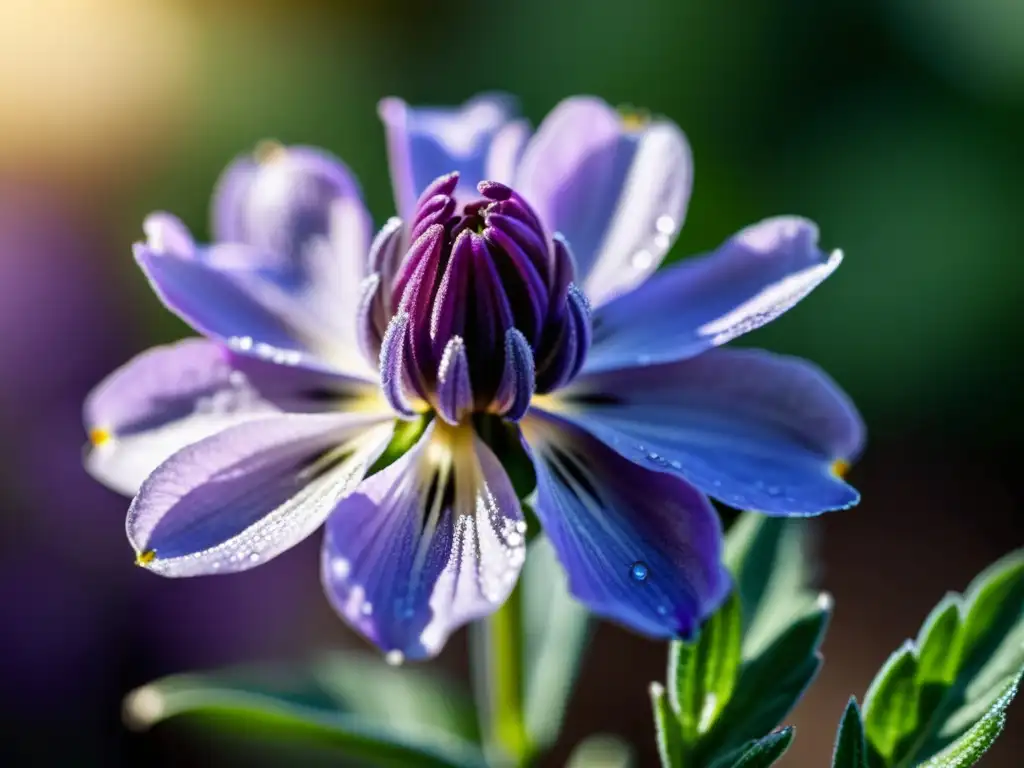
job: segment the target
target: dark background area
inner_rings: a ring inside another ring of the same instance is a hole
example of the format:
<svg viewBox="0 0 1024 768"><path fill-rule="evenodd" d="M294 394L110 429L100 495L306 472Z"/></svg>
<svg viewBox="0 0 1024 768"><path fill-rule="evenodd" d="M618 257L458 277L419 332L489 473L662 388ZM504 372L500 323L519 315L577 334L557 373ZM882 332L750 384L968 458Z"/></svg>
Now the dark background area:
<svg viewBox="0 0 1024 768"><path fill-rule="evenodd" d="M1024 287L1024 4L1013 0L607 0L419 3L174 0L0 0L0 534L0 766L152 766L253 764L253 756L179 723L140 736L124 729L119 712L124 693L162 674L247 661L300 659L314 650L358 644L321 597L315 540L252 572L220 578L168 582L135 568L122 528L127 502L91 481L81 468L81 401L92 386L135 352L188 333L152 296L129 254L146 212L168 208L204 235L211 187L225 163L263 138L324 146L344 158L358 176L379 224L393 211L375 102L392 93L415 103L457 103L481 90L510 90L535 124L561 97L582 92L667 114L688 132L697 171L687 224L671 258L709 249L742 226L769 215L798 212L819 222L825 248L842 247L848 258L838 273L792 313L743 341L814 359L849 389L869 424L869 448L850 476L865 498L858 508L818 519L822 585L837 598L823 673L792 719L799 732L785 765L823 767L847 697L862 696L875 671L948 589L962 589L980 568L1024 541L1019 456L1024 413L1019 375ZM663 675L665 648L604 625L587 657L562 743L549 764L560 766L576 741L597 730L621 734L639 747L642 766L655 765L646 683ZM1005 735L983 765L1018 766L1024 746L1024 703L1016 703ZM465 675L465 642L460 634L437 665Z"/></svg>

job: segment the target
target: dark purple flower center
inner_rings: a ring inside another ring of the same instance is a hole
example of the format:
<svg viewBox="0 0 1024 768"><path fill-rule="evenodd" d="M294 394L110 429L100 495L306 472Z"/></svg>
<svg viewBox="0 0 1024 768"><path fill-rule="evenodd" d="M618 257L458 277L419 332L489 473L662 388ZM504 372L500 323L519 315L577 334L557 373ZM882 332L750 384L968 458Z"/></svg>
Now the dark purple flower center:
<svg viewBox="0 0 1024 768"><path fill-rule="evenodd" d="M590 343L589 309L581 292L572 283L575 269L567 245L560 237L550 237L534 211L513 189L497 182L481 182L479 199L460 204L455 197L458 174L439 177L423 194L408 228L409 248L391 284L389 305L397 309L382 350L382 376L388 380L387 364L401 370L403 386L410 388L448 421L457 423L473 411L495 412L514 420L522 417L534 392L547 392L565 383L579 371Z"/></svg>

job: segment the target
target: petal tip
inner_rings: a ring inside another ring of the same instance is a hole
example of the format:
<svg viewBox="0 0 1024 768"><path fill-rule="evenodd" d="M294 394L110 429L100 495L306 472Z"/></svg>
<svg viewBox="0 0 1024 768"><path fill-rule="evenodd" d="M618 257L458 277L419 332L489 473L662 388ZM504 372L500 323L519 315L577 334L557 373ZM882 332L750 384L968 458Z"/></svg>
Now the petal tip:
<svg viewBox="0 0 1024 768"><path fill-rule="evenodd" d="M142 567L146 567L152 563L156 558L156 551L153 549L147 549L137 553L135 560L135 565Z"/></svg>
<svg viewBox="0 0 1024 768"><path fill-rule="evenodd" d="M113 435L110 430L100 427L94 427L89 430L89 441L92 446L97 448L110 443L113 439Z"/></svg>
<svg viewBox="0 0 1024 768"><path fill-rule="evenodd" d="M829 470L832 475L840 479L845 478L851 467L851 463L845 459L840 458L833 461L830 466Z"/></svg>

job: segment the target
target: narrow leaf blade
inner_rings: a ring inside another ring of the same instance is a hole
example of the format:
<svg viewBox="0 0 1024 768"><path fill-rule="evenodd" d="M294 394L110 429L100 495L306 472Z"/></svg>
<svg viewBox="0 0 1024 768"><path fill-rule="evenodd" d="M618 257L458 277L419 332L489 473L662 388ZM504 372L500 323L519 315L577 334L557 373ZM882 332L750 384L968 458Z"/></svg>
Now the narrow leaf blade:
<svg viewBox="0 0 1024 768"><path fill-rule="evenodd" d="M839 727L833 755L832 768L869 768L863 721L859 708L855 699L851 698Z"/></svg>
<svg viewBox="0 0 1024 768"><path fill-rule="evenodd" d="M255 733L268 738L276 736L298 739L382 766L422 765L431 768L484 768L483 757L476 747L444 732L423 727L415 737L409 730L400 732L356 714L334 710L288 697L274 695L262 687L213 676L181 675L162 679L137 689L125 701L125 719L135 727L146 728L178 715L210 715L223 726L244 728L247 734Z"/></svg>

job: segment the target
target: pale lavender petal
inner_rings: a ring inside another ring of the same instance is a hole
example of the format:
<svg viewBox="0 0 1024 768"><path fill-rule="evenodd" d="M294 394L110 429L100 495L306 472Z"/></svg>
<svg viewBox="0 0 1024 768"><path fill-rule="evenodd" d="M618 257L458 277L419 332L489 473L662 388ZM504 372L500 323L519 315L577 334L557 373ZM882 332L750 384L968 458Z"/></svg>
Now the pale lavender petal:
<svg viewBox="0 0 1024 768"><path fill-rule="evenodd" d="M148 475L167 458L182 448L230 426L274 412L277 407L259 394L248 376L233 371L225 349L212 342L195 339L156 348L143 353L112 374L94 390L86 400L84 418L92 445L85 462L90 473L108 486L127 495L134 495Z"/></svg>
<svg viewBox="0 0 1024 768"><path fill-rule="evenodd" d="M320 362L345 373L371 380L376 376L352 341L324 322L323 315L308 303L298 299L259 272L245 267L251 246L239 244L222 244L185 251L182 236L165 237L168 227L154 227L153 220L147 220L147 231L152 239L134 246L135 256L155 291L167 307L202 334L218 339L237 350L288 364ZM354 315L354 306L347 308Z"/></svg>
<svg viewBox="0 0 1024 768"><path fill-rule="evenodd" d="M685 361L583 375L543 406L588 431L623 456L649 469L678 475L708 495L734 507L781 515L810 515L851 506L859 500L857 491L841 479L841 470L862 450L865 428L851 401L829 377L810 363L757 350L715 349Z"/></svg>
<svg viewBox="0 0 1024 768"><path fill-rule="evenodd" d="M362 408L379 399L374 385L327 371L294 366L284 366L233 353L214 342L197 338L145 351L110 375L89 394L84 407L84 422L92 444L86 458L87 469L104 484L126 495L135 495L145 478L163 461L182 448L233 425L279 411L294 412L314 412L349 408L358 402Z"/></svg>
<svg viewBox="0 0 1024 768"><path fill-rule="evenodd" d="M659 265L683 225L692 182L692 158L686 138L676 125L668 120L641 121L623 116L598 98L573 97L556 106L527 145L516 177L516 187L538 211L549 229L562 233L571 245L579 267L579 280L591 301L597 306L643 282Z"/></svg>
<svg viewBox="0 0 1024 768"><path fill-rule="evenodd" d="M140 564L164 576L179 577L239 571L251 568L294 546L319 527L339 501L356 486L391 439L392 426L387 415L334 413L330 414L279 414L244 422L184 448L160 465L145 481L129 510L126 527Z"/></svg>
<svg viewBox="0 0 1024 768"><path fill-rule="evenodd" d="M304 250L313 239L328 236L331 231L331 213L336 203L345 200L354 201L361 208L360 192L352 174L340 160L320 149L299 146L289 147L268 143L259 147L254 157L239 157L222 175L214 194L212 229L215 241L245 243L253 246L262 259L251 263L250 268L267 268L301 278L304 271ZM365 249L354 257L365 259ZM362 232L362 238L368 241L370 232ZM350 254L340 253L341 258L348 258ZM368 221L353 226L365 227Z"/></svg>
<svg viewBox="0 0 1024 768"><path fill-rule="evenodd" d="M513 164L522 136L501 131L516 110L510 97L498 95L481 95L456 108L415 108L396 98L383 99L378 108L386 129L389 160L397 210L404 217L410 217L420 195L435 178L456 171L461 175L459 188L470 195L478 182L483 180L490 171L503 172ZM492 158L491 146L500 136L500 142Z"/></svg>
<svg viewBox="0 0 1024 768"><path fill-rule="evenodd" d="M596 371L686 359L772 321L800 301L837 268L843 257L838 250L827 256L818 246L818 229L812 222L796 217L770 218L741 231L710 255L690 259L663 271L636 289L596 309L593 320L594 341L583 370Z"/></svg>
<svg viewBox="0 0 1024 768"><path fill-rule="evenodd" d="M729 592L730 579L722 563L722 534L718 516L705 496L679 478L645 469L626 459L579 428L556 417L532 411L521 423L537 476L537 499L534 509L568 576L571 593L594 613L622 623L639 632L656 638L689 637L718 606Z"/></svg>
<svg viewBox="0 0 1024 768"><path fill-rule="evenodd" d="M346 621L394 659L436 656L452 631L497 609L512 591L525 556L525 524L516 494L501 464L487 446L469 428L451 428L435 420L413 448L393 464L368 479L338 506L327 522L322 562L322 580L331 603Z"/></svg>

